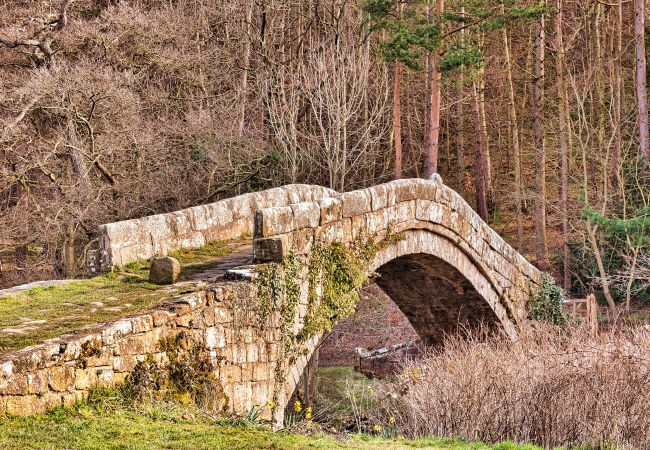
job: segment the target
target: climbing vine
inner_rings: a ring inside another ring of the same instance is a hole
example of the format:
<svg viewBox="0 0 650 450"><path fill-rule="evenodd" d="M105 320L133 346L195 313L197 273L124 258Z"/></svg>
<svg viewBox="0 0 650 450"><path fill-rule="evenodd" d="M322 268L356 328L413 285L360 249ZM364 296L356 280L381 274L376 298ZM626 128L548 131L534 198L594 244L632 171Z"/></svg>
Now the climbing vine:
<svg viewBox="0 0 650 450"><path fill-rule="evenodd" d="M319 244L315 245L308 260L300 260L294 252L286 256L281 263L272 263L264 265L259 270L257 280L257 297L259 301L259 313L260 323L264 325L273 311L281 311L285 351L289 353L311 337L331 330L334 323L352 314L359 299L359 290L368 279L370 266L376 254L389 245L403 239L402 235L389 233L383 240L378 241L373 237L364 242L360 237L348 245L338 242L327 245ZM308 285L308 308L304 320L304 327L295 334L295 321L301 293L301 275L306 270Z"/></svg>
<svg viewBox="0 0 650 450"><path fill-rule="evenodd" d="M308 275L309 287L309 296L308 311L304 319L304 327L301 331L299 338L303 340L315 335L330 331L334 323L354 313L359 297L359 290L368 279L370 266L376 254L389 245L402 239L402 235L390 234L382 240L378 241L371 237L364 243L359 237L348 246L338 242L326 246L316 245L312 252Z"/></svg>
<svg viewBox="0 0 650 450"><path fill-rule="evenodd" d="M542 280L542 284L540 288L532 292L531 296L532 300L532 308L530 314L530 319L549 322L555 325L563 325L568 321L568 317L564 309L563 303L566 296L564 291L558 286L550 275L544 274Z"/></svg>

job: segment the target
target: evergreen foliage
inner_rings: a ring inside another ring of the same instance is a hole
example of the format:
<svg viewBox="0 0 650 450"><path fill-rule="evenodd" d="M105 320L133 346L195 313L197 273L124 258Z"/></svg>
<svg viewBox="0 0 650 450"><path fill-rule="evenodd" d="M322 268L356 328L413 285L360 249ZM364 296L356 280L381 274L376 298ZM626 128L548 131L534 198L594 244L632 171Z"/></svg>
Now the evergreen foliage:
<svg viewBox="0 0 650 450"><path fill-rule="evenodd" d="M385 40L380 43L379 50L384 60L388 62L399 62L413 70L423 70L422 57L438 49L441 45L444 38L468 28L477 28L481 31L490 31L513 25L531 21L550 11L548 7L542 5L526 6L518 5L516 0L505 0L501 2L486 2L479 0L472 0L465 3L465 15L454 12L445 12L438 17L432 17L427 11L427 3L421 0L397 2L393 0L367 0L362 3L362 9L367 15L371 31L387 31ZM462 66L475 67L482 62L481 50L476 43L470 44L463 43L454 45L443 52L439 70L443 72ZM403 9L401 14L396 13L400 3Z"/></svg>
<svg viewBox="0 0 650 450"><path fill-rule="evenodd" d="M568 316L564 310L563 303L566 297L565 293L561 288L557 286L553 278L549 274L544 274L542 280L542 284L540 288L532 293L532 307L530 313L530 318L537 321L542 321L551 323L555 325L564 325L568 320Z"/></svg>

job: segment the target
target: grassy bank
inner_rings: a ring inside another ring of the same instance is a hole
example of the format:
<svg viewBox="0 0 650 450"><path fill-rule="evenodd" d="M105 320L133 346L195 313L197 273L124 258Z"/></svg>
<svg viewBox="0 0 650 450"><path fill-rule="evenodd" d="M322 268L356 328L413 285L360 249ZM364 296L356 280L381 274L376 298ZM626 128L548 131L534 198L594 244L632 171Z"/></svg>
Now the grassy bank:
<svg viewBox="0 0 650 450"><path fill-rule="evenodd" d="M38 287L4 296L0 300L0 342L0 352L16 349L41 342L47 339L76 330L86 325L110 320L153 305L163 298L173 295L176 291L172 288L158 286L143 280L111 273L84 280L76 280L62 286Z"/></svg>
<svg viewBox="0 0 650 450"><path fill-rule="evenodd" d="M168 298L178 293L179 289L173 286L160 286L148 282L149 268L149 261L130 262L123 267L118 267L116 272L99 275L88 279L73 280L63 285L32 288L0 297L0 353L17 349L42 342L47 339L77 330L86 325L112 320L154 305L164 298ZM216 241L199 248L181 250L171 254L182 262L182 279L187 279L196 273L213 267L219 263L219 259L227 256L239 241Z"/></svg>
<svg viewBox="0 0 650 450"><path fill-rule="evenodd" d="M477 443L466 443L454 440L429 438L416 440L390 439L362 435L334 436L318 434L304 435L293 433L277 432L241 421L236 422L212 419L189 407L176 404L166 404L144 405L137 409L105 405L83 405L73 409L58 409L47 414L29 418L13 417L0 417L0 448L5 449L304 449L308 448L325 449L406 449L410 448L435 449L476 449L533 450L537 448L506 443L490 446Z"/></svg>

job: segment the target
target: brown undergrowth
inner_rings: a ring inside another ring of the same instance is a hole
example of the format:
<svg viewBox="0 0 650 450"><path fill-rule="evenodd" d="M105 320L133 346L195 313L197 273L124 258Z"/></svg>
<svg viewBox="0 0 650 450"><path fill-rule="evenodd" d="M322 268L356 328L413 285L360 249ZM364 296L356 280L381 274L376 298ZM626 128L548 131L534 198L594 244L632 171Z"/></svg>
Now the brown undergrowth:
<svg viewBox="0 0 650 450"><path fill-rule="evenodd" d="M450 337L443 349L431 350L423 359L406 364L397 379L386 383L376 404L383 407L377 422L395 423L398 432L411 437L433 435L491 442L506 440L534 443L545 447L632 448L650 448L650 331L643 328L624 328L592 338L584 329L539 328L524 330L517 341L511 342L505 337Z"/></svg>

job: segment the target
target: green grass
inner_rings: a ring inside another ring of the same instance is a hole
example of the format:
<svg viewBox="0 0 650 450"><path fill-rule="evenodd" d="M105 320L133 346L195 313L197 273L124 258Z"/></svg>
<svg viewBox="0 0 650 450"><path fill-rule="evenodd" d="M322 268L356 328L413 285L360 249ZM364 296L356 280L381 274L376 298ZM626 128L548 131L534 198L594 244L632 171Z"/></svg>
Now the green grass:
<svg viewBox="0 0 650 450"><path fill-rule="evenodd" d="M172 288L157 286L139 278L110 273L85 280L76 280L62 286L38 287L0 297L0 329L11 328L24 329L24 334L12 334L0 333L0 352L11 350L35 344L56 336L76 330L85 325L111 320L155 304L161 299L172 295L177 291ZM23 325L35 321L34 325ZM108 308L118 308L112 311Z"/></svg>
<svg viewBox="0 0 650 450"><path fill-rule="evenodd" d="M114 319L154 305L162 299L173 295L179 291L171 287L158 286L148 282L149 268L149 261L137 261L128 263L117 269L122 273L109 273L89 279L72 281L62 286L38 287L0 297L0 330L10 328L25 331L18 334L0 333L0 353L39 343L43 341L78 329L82 326ZM216 241L199 248L181 250L170 255L178 259L182 266L181 279L187 279L196 273L210 268L219 263L215 260L232 253L232 241ZM104 304L98 306L96 302Z"/></svg>
<svg viewBox="0 0 650 450"><path fill-rule="evenodd" d="M315 418L329 423L337 429L346 429L355 425L355 421L352 401L362 409L369 407L371 400L370 390L373 384L371 380L351 367L322 367L318 369L316 383L316 391Z"/></svg>
<svg viewBox="0 0 650 450"><path fill-rule="evenodd" d="M226 256L232 251L231 247L228 245L229 241L215 241L209 243L202 247L196 248L181 249L181 250L168 254L177 259L182 264L192 264L205 262Z"/></svg>
<svg viewBox="0 0 650 450"><path fill-rule="evenodd" d="M411 448L434 449L470 449L533 450L538 448L507 443L491 446L478 443L466 443L457 440L428 438L415 440L389 439L364 435L348 435L334 436L318 434L308 435L272 431L255 424L214 419L204 415L188 406L168 403L143 405L137 409L107 404L82 404L73 409L58 409L46 414L34 417L18 417L0 416L0 448L5 449L309 449L407 449Z"/></svg>

